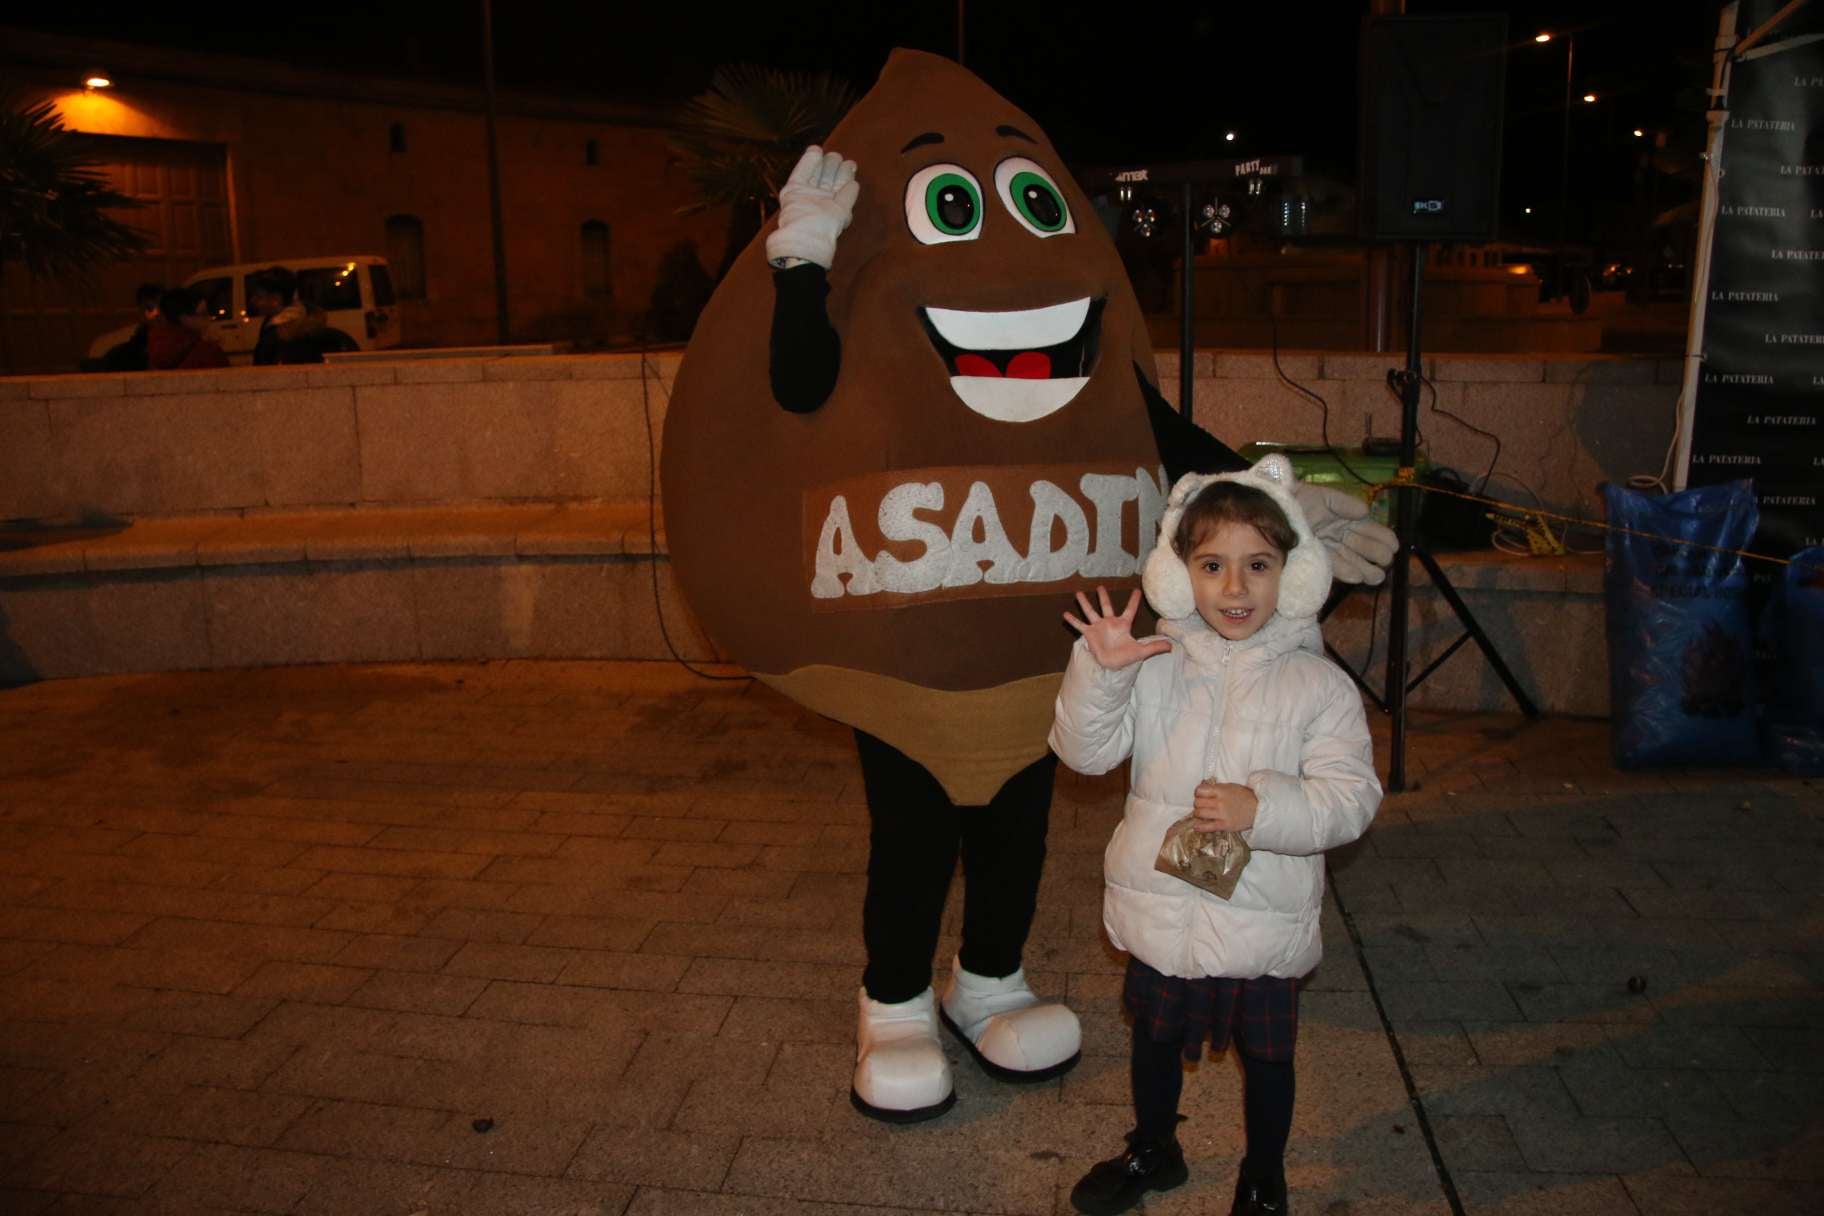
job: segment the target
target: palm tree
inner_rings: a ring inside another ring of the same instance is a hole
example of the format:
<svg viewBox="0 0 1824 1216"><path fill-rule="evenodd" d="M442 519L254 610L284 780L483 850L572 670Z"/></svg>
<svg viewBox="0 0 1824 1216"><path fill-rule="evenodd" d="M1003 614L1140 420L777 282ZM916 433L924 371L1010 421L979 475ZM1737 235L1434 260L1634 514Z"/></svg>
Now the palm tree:
<svg viewBox="0 0 1824 1216"><path fill-rule="evenodd" d="M735 65L716 69L708 91L689 101L680 113L671 146L698 193L699 201L681 210L687 215L727 204L731 209L728 243L718 278L776 208L779 188L806 145L822 141L855 100L855 91L848 82L828 74L793 73L759 66Z"/></svg>
<svg viewBox="0 0 1824 1216"><path fill-rule="evenodd" d="M14 96L0 97L0 293L4 290L8 267L17 264L34 278L87 280L99 266L134 256L148 247L143 233L113 218L108 212L140 205L110 187L78 135L65 129L51 101L27 105ZM0 367L13 367L4 296L0 294Z"/></svg>

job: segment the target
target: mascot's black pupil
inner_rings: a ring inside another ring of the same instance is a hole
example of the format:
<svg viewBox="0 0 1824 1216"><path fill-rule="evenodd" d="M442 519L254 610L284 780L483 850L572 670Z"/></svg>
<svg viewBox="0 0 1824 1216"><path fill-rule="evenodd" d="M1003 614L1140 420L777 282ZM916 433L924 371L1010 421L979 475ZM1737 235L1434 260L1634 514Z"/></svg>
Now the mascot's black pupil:
<svg viewBox="0 0 1824 1216"><path fill-rule="evenodd" d="M939 222L949 231L962 231L970 227L973 221L975 208L974 203L968 192L957 186L946 186L939 191L936 201Z"/></svg>
<svg viewBox="0 0 1824 1216"><path fill-rule="evenodd" d="M1029 214L1038 225L1047 229L1057 227L1062 223L1063 215L1059 200L1056 195L1044 188L1036 185L1028 185L1024 192L1024 199Z"/></svg>

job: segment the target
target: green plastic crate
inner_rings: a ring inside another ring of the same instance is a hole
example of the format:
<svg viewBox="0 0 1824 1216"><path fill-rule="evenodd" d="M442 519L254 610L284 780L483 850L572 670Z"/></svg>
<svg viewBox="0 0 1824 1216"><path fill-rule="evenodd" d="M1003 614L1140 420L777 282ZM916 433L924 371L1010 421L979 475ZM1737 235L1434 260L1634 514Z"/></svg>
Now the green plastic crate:
<svg viewBox="0 0 1824 1216"><path fill-rule="evenodd" d="M1399 464L1397 455L1366 454L1359 448L1330 448L1262 442L1246 445L1237 453L1251 464L1275 452L1288 456L1300 480L1333 487L1371 502L1371 518L1391 527L1392 496L1386 493L1373 495L1369 483L1377 485L1393 481L1397 476ZM1427 465L1421 457L1416 467L1421 473Z"/></svg>

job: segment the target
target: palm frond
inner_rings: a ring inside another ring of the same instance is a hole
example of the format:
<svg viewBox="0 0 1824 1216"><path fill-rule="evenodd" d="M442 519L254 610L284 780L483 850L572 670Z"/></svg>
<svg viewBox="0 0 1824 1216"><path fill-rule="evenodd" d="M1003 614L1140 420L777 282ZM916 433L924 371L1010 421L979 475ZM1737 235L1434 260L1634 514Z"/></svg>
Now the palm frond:
<svg viewBox="0 0 1824 1216"><path fill-rule="evenodd" d="M672 150L695 188L699 201L684 209L687 213L723 205L758 205L767 212L775 208L778 188L806 145L822 141L855 100L855 91L847 82L827 74L794 73L753 65L731 65L716 69L708 91L692 99L680 111L671 142Z"/></svg>
<svg viewBox="0 0 1824 1216"><path fill-rule="evenodd" d="M111 188L79 136L67 130L51 102L22 105L16 96L0 96L0 263L17 262L31 275L45 277L85 277L103 265L136 255L147 247L146 235L108 213L138 207L139 202Z"/></svg>

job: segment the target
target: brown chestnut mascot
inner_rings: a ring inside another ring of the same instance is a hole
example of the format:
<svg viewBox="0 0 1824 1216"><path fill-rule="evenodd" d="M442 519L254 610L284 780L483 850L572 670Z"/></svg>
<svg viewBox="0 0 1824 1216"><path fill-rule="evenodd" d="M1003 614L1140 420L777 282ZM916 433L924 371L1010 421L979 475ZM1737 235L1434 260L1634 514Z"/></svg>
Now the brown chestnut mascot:
<svg viewBox="0 0 1824 1216"><path fill-rule="evenodd" d="M1053 1077L1076 1063L1081 1037L1075 1014L1030 992L1020 962L1037 900L1055 765L1045 743L1071 639L1059 620L1077 588L1135 579L1176 476L1245 467L1245 463L1159 398L1148 333L1114 246L1039 126L963 68L934 55L899 50L828 141L839 153L808 149L783 191L777 223L742 255L702 315L680 371L664 432L664 511L676 570L702 625L726 652L779 692L855 728L872 822L854 1104L869 1116L904 1122L940 1114L955 1101L938 1030L940 1017L992 1076L1015 1081ZM1392 553L1391 534L1365 521L1360 503L1339 495L1306 505L1342 576L1376 581ZM962 944L940 1003L930 984L945 894L960 851L966 883Z"/></svg>

